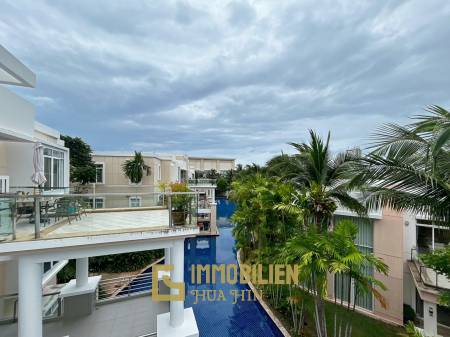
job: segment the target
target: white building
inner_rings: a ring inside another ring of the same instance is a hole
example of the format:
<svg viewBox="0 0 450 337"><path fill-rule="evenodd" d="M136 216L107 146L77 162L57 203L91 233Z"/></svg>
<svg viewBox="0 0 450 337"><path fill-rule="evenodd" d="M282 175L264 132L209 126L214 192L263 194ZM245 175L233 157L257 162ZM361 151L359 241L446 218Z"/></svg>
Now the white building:
<svg viewBox="0 0 450 337"><path fill-rule="evenodd" d="M184 309L184 301L174 300L169 303L152 301L148 290L143 292L135 288L136 296L126 296L129 300L123 302L119 292L113 296L117 301L99 303L97 296L102 276L89 276L89 257L159 249L165 249L165 263L173 265L173 269L169 274L173 282L183 282L184 270L184 240L199 233L196 223L197 210L188 205L191 212L183 216L182 225L174 226L171 204L173 194L147 192L138 193L141 198L150 202L139 207L122 207L93 210L86 201L93 196L67 193L69 182L69 153L60 140L58 132L36 122L33 105L1 86L0 91L0 173L1 177L0 216L0 336L38 337L47 336L83 336L97 332L96 336L131 336L144 335L171 336L198 336L198 329L192 308ZM0 46L0 83L33 87L35 83L35 75L4 48ZM43 193L36 193L30 179L33 172L33 147L36 142L44 144L44 172L47 179L46 188ZM69 259L76 259L76 279L64 285L54 285L55 275ZM123 193L115 192L98 196L123 198ZM194 193L190 193L193 201L198 196ZM174 288L170 294L178 294ZM130 288L132 283L124 283Z"/></svg>

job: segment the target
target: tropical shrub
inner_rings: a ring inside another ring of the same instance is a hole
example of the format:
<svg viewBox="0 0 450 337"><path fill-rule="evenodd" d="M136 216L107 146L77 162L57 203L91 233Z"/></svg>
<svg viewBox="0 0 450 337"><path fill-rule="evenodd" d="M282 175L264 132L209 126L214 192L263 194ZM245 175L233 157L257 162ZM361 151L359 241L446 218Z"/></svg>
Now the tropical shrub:
<svg viewBox="0 0 450 337"><path fill-rule="evenodd" d="M186 209L193 199L192 195L185 194L187 195L176 195L172 196L172 208L176 211L182 211ZM175 193L178 192L190 192L190 190L186 183L176 182L174 182L169 184L170 190Z"/></svg>
<svg viewBox="0 0 450 337"><path fill-rule="evenodd" d="M136 152L135 150L134 158L127 160L123 163L122 168L124 175L129 179L131 183L138 184L142 181L145 170L149 175L149 166L146 165L144 158L141 152Z"/></svg>
<svg viewBox="0 0 450 337"><path fill-rule="evenodd" d="M405 324L409 322L409 321L414 322L415 322L416 318L416 314L414 310L410 305L406 304L404 304L403 307L403 323Z"/></svg>

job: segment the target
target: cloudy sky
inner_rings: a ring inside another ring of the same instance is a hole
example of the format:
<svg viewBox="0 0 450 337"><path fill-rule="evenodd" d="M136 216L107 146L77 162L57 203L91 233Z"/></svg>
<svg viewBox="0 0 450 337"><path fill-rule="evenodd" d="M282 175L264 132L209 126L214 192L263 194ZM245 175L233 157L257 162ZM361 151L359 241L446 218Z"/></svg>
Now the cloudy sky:
<svg viewBox="0 0 450 337"><path fill-rule="evenodd" d="M271 156L289 148L286 142L306 140L309 127L324 134L331 129L334 150L340 150L360 144L367 144L367 138L377 125L390 121L403 122L429 104L437 104L450 107L450 0L387 1L301 1L112 1L25 1L11 0L0 3L0 42L34 71L38 80L37 89L16 89L36 105L38 120L67 134L81 136L96 150L139 150L153 152L178 152L200 155L236 157L241 163L263 162Z"/></svg>

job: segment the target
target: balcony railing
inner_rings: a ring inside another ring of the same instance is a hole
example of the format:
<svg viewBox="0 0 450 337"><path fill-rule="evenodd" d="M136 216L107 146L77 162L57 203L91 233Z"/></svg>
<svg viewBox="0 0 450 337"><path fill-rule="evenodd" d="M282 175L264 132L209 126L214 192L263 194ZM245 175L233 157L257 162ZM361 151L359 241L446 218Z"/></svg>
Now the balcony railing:
<svg viewBox="0 0 450 337"><path fill-rule="evenodd" d="M450 280L444 275L438 273L434 270L426 266L421 259L420 255L417 251L417 248L411 248L410 261L412 261L416 267L418 272L419 280L421 282L426 286L439 289L446 290L450 290Z"/></svg>
<svg viewBox="0 0 450 337"><path fill-rule="evenodd" d="M203 178L200 178L196 179L188 179L188 185L191 186L216 186L216 179L209 179Z"/></svg>
<svg viewBox="0 0 450 337"><path fill-rule="evenodd" d="M6 242L16 240L20 241L44 238L55 238L113 233L120 232L158 230L165 227L184 226L196 226L197 222L199 197L201 193L197 192L117 193L39 193L20 192L18 193L0 194L0 242Z"/></svg>
<svg viewBox="0 0 450 337"><path fill-rule="evenodd" d="M42 301L42 311L43 319L46 320L53 319L62 316L62 308L60 294L59 292L51 292L49 293L43 294ZM14 294L0 295L0 303L2 303L3 311L0 312L0 324L5 323L13 322L17 321L18 315L18 294L16 293Z"/></svg>

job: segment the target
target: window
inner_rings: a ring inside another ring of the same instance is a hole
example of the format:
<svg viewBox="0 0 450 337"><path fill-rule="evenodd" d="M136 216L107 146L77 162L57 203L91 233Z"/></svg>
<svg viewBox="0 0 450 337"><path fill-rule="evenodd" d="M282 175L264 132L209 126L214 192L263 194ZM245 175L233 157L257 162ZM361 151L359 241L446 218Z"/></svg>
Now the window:
<svg viewBox="0 0 450 337"><path fill-rule="evenodd" d="M64 188L64 152L62 151L46 147L44 150L44 174L47 180L44 186L47 190Z"/></svg>
<svg viewBox="0 0 450 337"><path fill-rule="evenodd" d="M99 184L103 184L104 182L104 177L105 169L104 171L105 164L103 163L95 163L96 173L96 178L95 182Z"/></svg>
<svg viewBox="0 0 450 337"><path fill-rule="evenodd" d="M373 310L373 293L364 293L358 289L353 279L350 281L349 276L345 274L335 274L335 289L336 298L341 299L341 298L348 303L350 295L350 302L352 305L355 301L356 306L369 310ZM337 223L342 220L347 219L358 225L359 230L355 242L361 252L366 253L373 253L373 222L367 219L359 218L355 217L335 216L333 221ZM373 276L373 268L369 266L365 266L362 271L366 276Z"/></svg>
<svg viewBox="0 0 450 337"><path fill-rule="evenodd" d="M129 207L141 207L141 197L135 196L133 197L129 197Z"/></svg>
<svg viewBox="0 0 450 337"><path fill-rule="evenodd" d="M90 198L89 203L91 208L95 208L96 209L100 208L104 208L104 198L102 197L95 197L95 199L94 198ZM95 200L95 204L94 203Z"/></svg>
<svg viewBox="0 0 450 337"><path fill-rule="evenodd" d="M425 253L433 251L435 249L443 248L449 244L450 244L450 230L447 228L442 228L438 226L431 224L431 222L424 220L418 220L417 227L416 236L417 248L419 253Z"/></svg>

